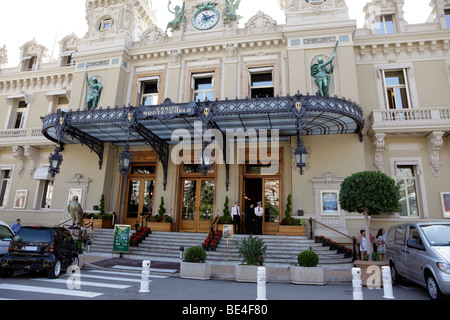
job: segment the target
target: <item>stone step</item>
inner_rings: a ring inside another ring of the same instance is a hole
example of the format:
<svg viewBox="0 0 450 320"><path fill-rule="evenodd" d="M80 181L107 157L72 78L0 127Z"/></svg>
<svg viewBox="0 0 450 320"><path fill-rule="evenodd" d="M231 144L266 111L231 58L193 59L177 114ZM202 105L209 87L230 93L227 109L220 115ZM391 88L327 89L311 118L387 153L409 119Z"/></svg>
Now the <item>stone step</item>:
<svg viewBox="0 0 450 320"><path fill-rule="evenodd" d="M334 266L351 265L351 258L345 258L343 254L337 254L336 250L331 250L320 243L316 243L306 237L269 235L257 236L262 238L267 246L265 263L273 265L283 265L288 266L292 263L296 263L298 253L304 250L312 249L318 253L319 257L319 265ZM185 250L192 246L201 246L208 234L202 233L162 232L153 232L137 247L131 247L128 256L143 259L174 261L180 261L180 247L183 246ZM207 251L207 260L212 262L221 263L240 263L241 259L233 242L229 241L227 250L227 243L225 239L221 239L218 246L215 251ZM108 254L112 254L114 229L96 229L93 238L93 242L90 248L90 253ZM239 241L249 235L234 235L233 240Z"/></svg>

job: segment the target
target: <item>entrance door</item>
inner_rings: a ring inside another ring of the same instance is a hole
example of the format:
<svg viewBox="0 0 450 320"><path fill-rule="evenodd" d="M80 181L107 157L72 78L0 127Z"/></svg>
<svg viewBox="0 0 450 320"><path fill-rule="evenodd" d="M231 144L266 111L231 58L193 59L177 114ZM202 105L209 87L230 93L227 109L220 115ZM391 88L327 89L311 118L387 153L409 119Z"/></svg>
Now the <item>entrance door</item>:
<svg viewBox="0 0 450 320"><path fill-rule="evenodd" d="M210 225L210 219L213 215L214 207L215 181L211 179L191 178L185 178L181 180L181 206L180 211L181 215L180 226L180 231L195 232L208 232Z"/></svg>
<svg viewBox="0 0 450 320"><path fill-rule="evenodd" d="M128 181L127 200L127 206L126 213L124 219L124 224L128 224L134 226L139 219L139 217L142 213L142 215L153 214L153 199L155 184L155 180L139 179L131 179Z"/></svg>
<svg viewBox="0 0 450 320"><path fill-rule="evenodd" d="M280 219L280 179L268 178L244 178L244 200L245 208L248 212L250 204L253 204L256 208L258 200L262 202L262 206L264 210L262 230L262 234L272 234L278 232L278 226ZM248 233L247 225L245 231Z"/></svg>

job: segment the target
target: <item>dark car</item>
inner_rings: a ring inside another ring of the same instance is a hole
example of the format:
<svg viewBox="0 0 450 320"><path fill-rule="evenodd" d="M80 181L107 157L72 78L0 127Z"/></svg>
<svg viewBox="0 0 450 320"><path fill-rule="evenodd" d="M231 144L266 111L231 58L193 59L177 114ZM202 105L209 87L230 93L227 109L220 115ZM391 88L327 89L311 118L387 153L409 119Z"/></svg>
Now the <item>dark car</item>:
<svg viewBox="0 0 450 320"><path fill-rule="evenodd" d="M13 238L9 245L8 252L4 257L0 266L0 275L3 277L10 277L16 270L35 271L46 270L49 278L57 278L61 271L78 261L78 257L75 242L67 229L60 227L22 227Z"/></svg>

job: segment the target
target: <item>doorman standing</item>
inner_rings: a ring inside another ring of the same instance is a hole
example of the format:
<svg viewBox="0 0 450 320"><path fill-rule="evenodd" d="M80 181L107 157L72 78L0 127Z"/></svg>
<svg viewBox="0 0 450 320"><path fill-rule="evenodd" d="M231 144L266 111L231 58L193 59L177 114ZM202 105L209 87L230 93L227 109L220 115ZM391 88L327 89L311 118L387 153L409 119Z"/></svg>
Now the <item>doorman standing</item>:
<svg viewBox="0 0 450 320"><path fill-rule="evenodd" d="M234 232L235 234L239 234L240 232L240 218L241 214L238 199L237 201L236 199L235 204L232 208L232 215L234 227Z"/></svg>
<svg viewBox="0 0 450 320"><path fill-rule="evenodd" d="M262 202L260 201L257 202L257 206L255 209L255 216L256 222L255 233L259 235L263 234L262 233L262 221L263 213Z"/></svg>
<svg viewBox="0 0 450 320"><path fill-rule="evenodd" d="M249 234L254 234L255 232L254 228L255 224L255 216L254 205L255 204L251 203L245 215L246 227L246 233Z"/></svg>

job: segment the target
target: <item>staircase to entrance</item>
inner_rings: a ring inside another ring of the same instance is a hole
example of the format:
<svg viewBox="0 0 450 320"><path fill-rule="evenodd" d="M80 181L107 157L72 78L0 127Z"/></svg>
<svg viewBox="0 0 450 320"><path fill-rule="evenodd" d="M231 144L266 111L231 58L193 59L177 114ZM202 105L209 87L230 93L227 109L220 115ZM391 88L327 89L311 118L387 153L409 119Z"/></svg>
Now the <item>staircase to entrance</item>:
<svg viewBox="0 0 450 320"><path fill-rule="evenodd" d="M344 254L340 254L335 250L330 250L328 246L322 246L322 243L317 243L307 237L295 236L265 235L260 236L267 247L265 265L270 266L287 267L292 263L297 263L297 255L302 251L310 249L316 252L319 256L319 265L329 267L353 267L352 258L346 258ZM185 252L189 247L196 246L201 246L208 234L204 233L160 232L153 231L138 247L130 247L129 253L124 257L135 259L145 259L157 261L180 262L180 247L184 247ZM227 240L221 239L216 251L207 251L207 262L218 264L236 264L241 263L238 253L233 241L229 240L227 245ZM94 254L108 256L112 255L114 230L110 229L96 229L93 233L92 243L90 247L90 254ZM248 237L248 235L234 235L233 240L239 241L244 237Z"/></svg>

